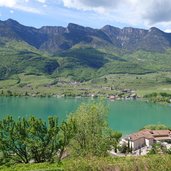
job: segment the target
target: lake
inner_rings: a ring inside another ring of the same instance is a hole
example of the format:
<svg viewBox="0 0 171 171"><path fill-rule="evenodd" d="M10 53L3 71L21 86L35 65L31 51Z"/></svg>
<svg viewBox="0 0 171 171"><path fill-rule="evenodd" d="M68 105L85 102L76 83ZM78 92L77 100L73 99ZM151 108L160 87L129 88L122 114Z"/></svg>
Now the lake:
<svg viewBox="0 0 171 171"><path fill-rule="evenodd" d="M164 124L171 127L171 106L167 105L154 104L141 101L116 101L112 102L107 100L106 102L109 109L109 124L112 129L120 131L125 135L133 132L138 130L146 125L151 124ZM7 115L12 115L14 118L23 117L21 116L28 117L31 115L35 115L37 117L47 120L48 116L57 115L61 121L65 119L68 114L75 111L78 106L82 103L86 103L94 101L94 100L87 98L43 98L21 97L0 97L0 119L4 118Z"/></svg>

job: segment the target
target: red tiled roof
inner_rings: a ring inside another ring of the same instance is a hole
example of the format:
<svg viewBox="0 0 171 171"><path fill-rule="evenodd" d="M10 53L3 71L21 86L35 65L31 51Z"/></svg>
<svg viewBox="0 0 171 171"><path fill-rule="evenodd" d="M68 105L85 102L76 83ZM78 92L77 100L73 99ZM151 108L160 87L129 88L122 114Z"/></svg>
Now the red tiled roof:
<svg viewBox="0 0 171 171"><path fill-rule="evenodd" d="M136 140L142 138L150 139L154 139L158 137L169 137L170 139L170 136L169 136L171 133L169 130L154 130L144 129L146 130L142 130L136 133L134 133L129 136L131 140L135 141Z"/></svg>
<svg viewBox="0 0 171 171"><path fill-rule="evenodd" d="M166 140L171 140L171 137L165 136L167 137L159 137L153 138L157 141Z"/></svg>
<svg viewBox="0 0 171 171"><path fill-rule="evenodd" d="M170 134L170 131L168 130L153 130L152 133L154 136L162 136L166 135L166 136Z"/></svg>

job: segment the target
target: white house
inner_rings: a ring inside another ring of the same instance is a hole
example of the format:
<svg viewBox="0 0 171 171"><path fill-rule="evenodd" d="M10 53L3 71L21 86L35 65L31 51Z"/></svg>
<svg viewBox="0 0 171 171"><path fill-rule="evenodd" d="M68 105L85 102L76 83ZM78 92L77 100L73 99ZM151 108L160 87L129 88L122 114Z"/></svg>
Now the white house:
<svg viewBox="0 0 171 171"><path fill-rule="evenodd" d="M128 144L129 142L129 146L134 150L137 150L145 146L149 147L150 146L156 142L161 141L159 142L163 141L167 141L166 142L170 141L171 143L171 134L170 130L154 130L144 129L146 130L142 130L138 132L134 133L130 135L125 138L124 137L123 143L124 141Z"/></svg>

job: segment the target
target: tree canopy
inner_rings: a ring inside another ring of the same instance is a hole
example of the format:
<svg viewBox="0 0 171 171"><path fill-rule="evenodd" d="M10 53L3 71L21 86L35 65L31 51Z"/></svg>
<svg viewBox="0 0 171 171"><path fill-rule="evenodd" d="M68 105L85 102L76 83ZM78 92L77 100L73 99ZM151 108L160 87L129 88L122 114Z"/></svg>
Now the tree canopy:
<svg viewBox="0 0 171 171"><path fill-rule="evenodd" d="M76 112L71 114L70 119L74 120L76 127L76 131L72 140L72 147L76 155L88 155L103 156L107 155L107 151L111 149L112 145L114 145L114 142L118 142L118 135L120 139L122 134L114 134L112 130L109 128L107 120L108 118L108 112L106 106L101 102L99 103L83 104L78 108Z"/></svg>
<svg viewBox="0 0 171 171"><path fill-rule="evenodd" d="M1 163L13 162L22 163L36 162L36 163L57 161L60 162L63 157L68 154L75 156L84 156L88 155L95 156L106 156L109 150L114 147L115 150L117 150L117 146L120 138L122 135L121 133L111 130L108 125L107 121L108 117L107 113L108 113L106 106L101 102L100 103L82 104L74 113L70 114L68 118L59 125L57 117L49 117L47 122L44 121L33 116L27 119L25 118L20 118L16 120L9 116L4 119L0 122L0 151L2 154Z"/></svg>

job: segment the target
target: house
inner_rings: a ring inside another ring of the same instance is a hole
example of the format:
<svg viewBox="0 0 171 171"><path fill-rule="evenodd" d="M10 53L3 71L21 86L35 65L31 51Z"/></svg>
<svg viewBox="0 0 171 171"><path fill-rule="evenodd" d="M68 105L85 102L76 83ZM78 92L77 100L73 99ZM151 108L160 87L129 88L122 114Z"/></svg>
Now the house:
<svg viewBox="0 0 171 171"><path fill-rule="evenodd" d="M110 101L111 100L114 100L118 97L114 95L110 95L112 96L109 96Z"/></svg>
<svg viewBox="0 0 171 171"><path fill-rule="evenodd" d="M138 132L132 134L128 136L124 139L124 143L125 142L129 144L129 148L130 146L134 151L146 146L149 147L155 143L158 142L171 142L171 131L169 130L154 130L144 129L146 130L142 130Z"/></svg>

